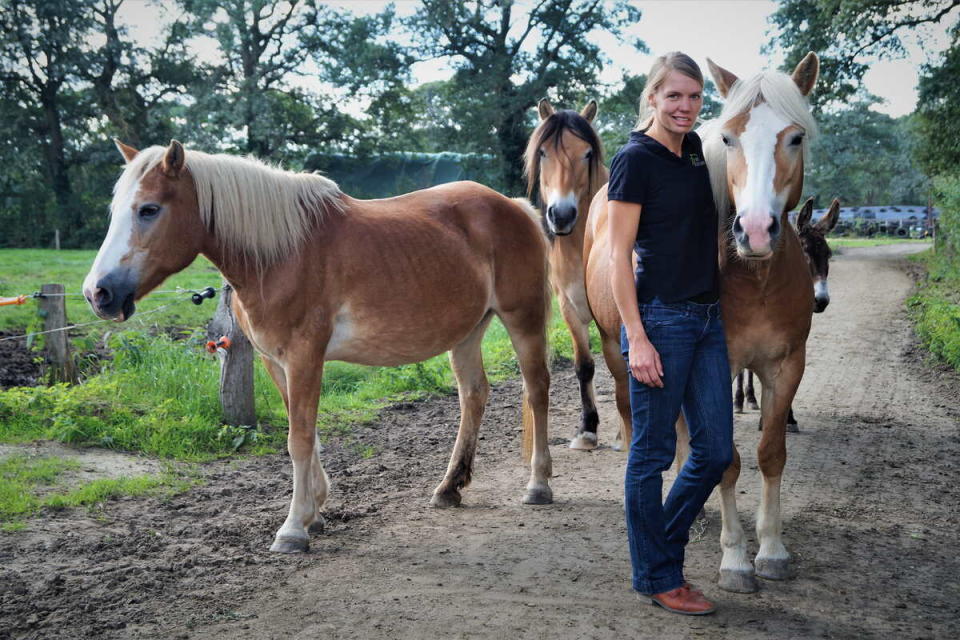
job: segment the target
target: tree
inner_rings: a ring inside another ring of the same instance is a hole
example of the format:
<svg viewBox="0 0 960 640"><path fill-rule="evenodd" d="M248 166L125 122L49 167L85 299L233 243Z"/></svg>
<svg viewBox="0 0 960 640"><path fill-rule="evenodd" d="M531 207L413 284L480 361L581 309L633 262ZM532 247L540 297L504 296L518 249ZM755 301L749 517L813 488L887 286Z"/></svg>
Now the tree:
<svg viewBox="0 0 960 640"><path fill-rule="evenodd" d="M476 0L469 2L448 2L444 0L424 0L423 5L405 24L413 35L417 59L446 58L456 70L452 79L458 100L451 113L452 119L460 124L461 140L470 151L496 154L501 160L504 191L520 194L523 190L520 159L533 123L532 107L549 92L559 103L575 104L583 101L594 85L604 59L598 46L586 38L593 30L605 30L619 37L624 27L639 21L640 11L625 2L604 3L599 0L539 0L525 16L515 16L513 0ZM637 40L636 47L643 50L644 45Z"/></svg>

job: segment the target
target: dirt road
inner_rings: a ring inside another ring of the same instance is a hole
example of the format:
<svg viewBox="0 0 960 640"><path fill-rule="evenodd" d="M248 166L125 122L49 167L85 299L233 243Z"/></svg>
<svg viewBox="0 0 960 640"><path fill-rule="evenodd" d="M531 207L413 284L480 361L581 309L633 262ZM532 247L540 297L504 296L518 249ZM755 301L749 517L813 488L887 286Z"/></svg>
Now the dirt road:
<svg viewBox="0 0 960 640"><path fill-rule="evenodd" d="M463 508L439 511L428 507L429 494L442 475L456 430L457 404L453 397L395 407L357 437L380 453L365 460L354 443L329 443L324 454L335 491L327 509L327 532L313 537L309 555L280 557L265 551L285 514L290 489L289 468L285 455L209 466L205 485L171 499L127 499L91 512L54 513L32 522L28 532L0 535L0 638L195 638L199 639L338 638L954 638L960 635L960 561L957 554L960 439L959 378L923 361L903 307L912 284L901 264L901 253L917 249L913 245L845 250L831 265L831 306L814 320L806 374L794 406L802 433L789 435L783 498L785 540L796 561L796 578L783 582L762 582L760 593L742 596L719 591L714 583L720 558L717 498L708 502L706 528L688 552L687 577L719 602L718 615L700 619L679 618L639 602L631 592L622 510L623 455L606 447L589 454L565 448L578 411L575 379L568 368L555 370L552 415L555 504L544 508L520 505L527 473L519 459L519 386L513 381L494 390L483 427L473 484L465 493ZM755 462L757 412L737 417L736 440L744 457L740 503L746 529L752 531L760 484ZM615 411L608 377L598 380L603 443L613 440Z"/></svg>

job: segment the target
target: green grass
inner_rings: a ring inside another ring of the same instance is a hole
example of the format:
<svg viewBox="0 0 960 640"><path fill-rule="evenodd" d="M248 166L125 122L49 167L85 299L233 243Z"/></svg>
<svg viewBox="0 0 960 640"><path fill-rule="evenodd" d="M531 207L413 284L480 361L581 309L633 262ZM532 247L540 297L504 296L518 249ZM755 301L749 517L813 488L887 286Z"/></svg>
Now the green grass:
<svg viewBox="0 0 960 640"><path fill-rule="evenodd" d="M170 469L160 474L95 480L78 486L66 486L64 474L77 469L82 465L74 459L55 457L39 457L13 453L0 459L0 530L10 532L21 530L26 526L24 519L45 508L54 509L94 505L120 495L132 496L180 492L192 485L195 481Z"/></svg>
<svg viewBox="0 0 960 640"><path fill-rule="evenodd" d="M869 247L893 244L910 243L930 243L931 239L920 239L900 238L884 236L865 238L853 237L828 237L828 243L832 248L843 247Z"/></svg>
<svg viewBox="0 0 960 640"><path fill-rule="evenodd" d="M931 352L952 366L956 370L960 371L960 256L952 256L944 251L937 253L927 251L910 258L922 264L926 269L928 275L918 284L917 291L907 302L914 319L918 335Z"/></svg>

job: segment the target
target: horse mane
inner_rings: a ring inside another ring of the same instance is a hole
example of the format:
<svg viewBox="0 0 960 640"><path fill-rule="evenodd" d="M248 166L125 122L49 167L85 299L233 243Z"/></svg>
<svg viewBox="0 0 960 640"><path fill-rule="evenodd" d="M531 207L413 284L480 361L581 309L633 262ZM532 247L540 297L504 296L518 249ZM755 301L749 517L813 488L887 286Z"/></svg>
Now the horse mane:
<svg viewBox="0 0 960 640"><path fill-rule="evenodd" d="M531 198L537 188L540 170L540 147L551 142L554 148L560 148L562 144L562 134L566 130L589 144L592 152L588 169L590 193L595 193L599 187L600 171L603 161L603 148L599 137L591 123L575 110L557 110L547 118L541 121L531 136L523 155L524 165L524 174L527 179L527 197Z"/></svg>
<svg viewBox="0 0 960 640"><path fill-rule="evenodd" d="M185 154L185 165L193 178L197 194L199 212L203 223L215 236L225 250L253 261L260 267L271 264L299 248L311 227L329 212L343 212L342 193L336 183L321 175L286 171L251 157L242 157L189 150ZM129 163L115 186L115 193L127 192L142 176L161 163L166 147L154 146L143 150Z"/></svg>
<svg viewBox="0 0 960 640"><path fill-rule="evenodd" d="M705 159L708 167L713 194L721 225L725 223L730 204L727 188L726 163L726 149L721 136L723 129L731 119L748 111L764 101L775 111L806 132L802 145L802 151L805 161L809 159L809 143L817 136L818 128L807 100L800 92L791 76L781 72L767 70L745 80L738 80L730 88L721 113L718 117L703 124L698 131L702 140Z"/></svg>

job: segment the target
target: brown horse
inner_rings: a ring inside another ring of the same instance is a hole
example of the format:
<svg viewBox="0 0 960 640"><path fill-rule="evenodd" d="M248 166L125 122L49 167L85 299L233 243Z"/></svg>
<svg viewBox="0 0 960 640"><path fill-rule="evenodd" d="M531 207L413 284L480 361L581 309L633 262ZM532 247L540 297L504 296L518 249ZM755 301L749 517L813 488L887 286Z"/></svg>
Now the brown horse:
<svg viewBox="0 0 960 640"><path fill-rule="evenodd" d="M591 100L580 113L572 110L555 110L546 98L538 103L540 121L530 138L524 156L524 169L528 182L528 197L537 192L543 227L550 242L550 265L551 279L560 309L573 340L575 372L578 380L582 405L581 422L569 445L572 449L595 449L598 442L597 433L598 419L593 382L595 367L589 343L589 326L593 319L585 294L583 248L589 205L600 185L606 182L608 173L603 164L602 144L591 123L597 112L597 103Z"/></svg>
<svg viewBox="0 0 960 640"><path fill-rule="evenodd" d="M744 81L710 62L711 71L726 104L720 117L700 129L720 218L721 304L733 374L747 367L756 371L763 384L761 412L764 428L758 454L764 485L757 525L760 549L756 559L756 574L775 580L788 576L789 556L781 540L779 490L785 458L785 419L803 372L806 342L813 308L813 285L797 234L787 222L787 214L799 201L803 180L803 158L808 140L817 132L806 98L815 84L820 64L813 52L803 59L791 76L768 71ZM606 207L606 186L593 199L585 244L587 297L603 338L605 355L609 350L622 361L619 344L620 318L611 292ZM745 538L736 510L735 487L740 471L740 455L735 449L734 461L723 477L720 490L723 520L720 586L731 591L750 592L758 589L754 569L747 556ZM630 408L626 367L614 370L618 406ZM684 461L689 438L682 415L678 421L678 459Z"/></svg>
<svg viewBox="0 0 960 640"><path fill-rule="evenodd" d="M460 427L447 472L431 498L436 507L458 506L461 489L470 483L478 430L489 390L479 345L492 316L501 318L517 352L524 385L524 446L532 449L530 480L523 501L529 504L551 503L551 462L547 442L548 369L545 326L549 315L547 247L534 212L481 185L462 181L388 199L363 201L346 196L332 181L318 175L284 172L251 159L187 151L175 140L167 148L153 147L139 151L118 143L127 164L115 188L109 231L84 284L84 293L98 316L124 321L135 311L134 303L202 253L214 263L234 289L233 309L243 330L261 354L290 415L288 445L293 467L293 493L288 517L276 535L272 551L297 552L308 549L308 529L318 518L330 484L319 458L316 422L324 360L340 360L369 365L394 365L419 361L447 350L458 385L461 410Z"/></svg>
<svg viewBox="0 0 960 640"><path fill-rule="evenodd" d="M825 237L835 227L839 217L840 200L834 199L827 213L816 224L811 224L813 208L813 197L806 201L797 215L796 230L813 279L814 293L814 313L822 313L829 304L830 299L827 281L829 270L829 262L832 252ZM744 371L739 372L736 379L736 390L734 400L735 413L743 413L744 401L753 410L759 409L755 395L752 371L746 370L746 389L744 390ZM787 419L787 432L795 432L800 431L791 407Z"/></svg>

